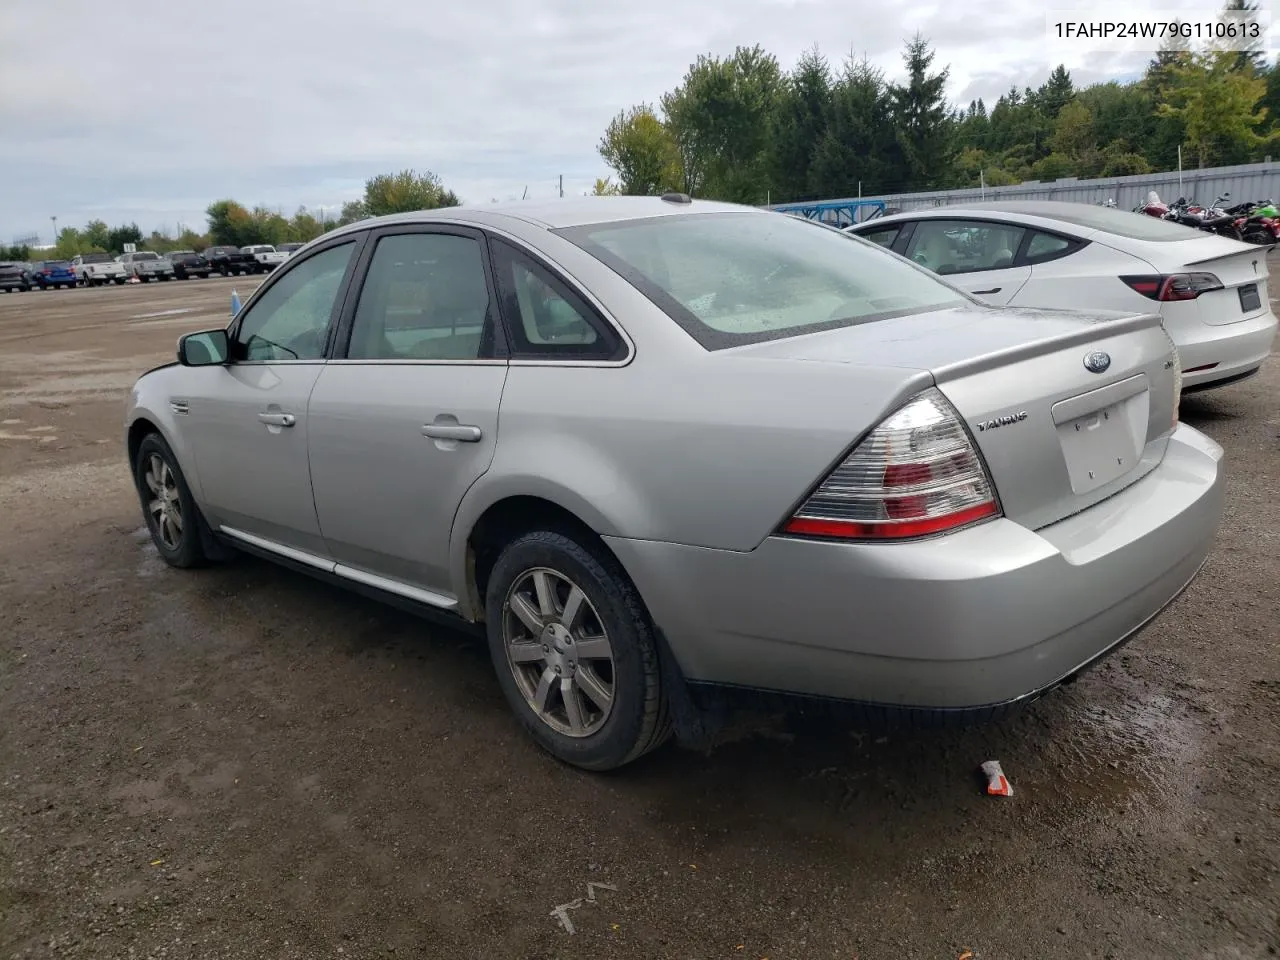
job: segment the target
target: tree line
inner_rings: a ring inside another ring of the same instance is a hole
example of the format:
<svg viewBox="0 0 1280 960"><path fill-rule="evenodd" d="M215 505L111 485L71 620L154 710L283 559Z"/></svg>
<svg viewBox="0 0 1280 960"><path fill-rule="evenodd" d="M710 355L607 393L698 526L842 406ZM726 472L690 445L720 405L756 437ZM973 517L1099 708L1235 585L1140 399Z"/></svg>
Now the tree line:
<svg viewBox="0 0 1280 960"><path fill-rule="evenodd" d="M936 52L919 33L904 46L904 76L892 81L865 59L849 59L837 70L815 49L806 52L788 73L760 46L740 47L729 57L699 56L676 87L655 104L641 104L619 111L604 132L597 150L615 176L597 181L595 192L651 195L674 189L704 198L754 204L1019 183L1028 180L1122 176L1176 168L1181 145L1184 166L1204 166L1262 161L1280 138L1280 59L1269 65L1260 50L1191 49L1185 39L1172 41L1149 62L1142 77L1127 84L1113 81L1077 88L1061 64L1040 87L1012 88L990 105L980 99L956 109L946 99L950 68L935 66ZM1255 9L1254 0L1230 0L1226 10Z"/></svg>
<svg viewBox="0 0 1280 960"><path fill-rule="evenodd" d="M146 237L135 222L110 228L103 220L92 220L83 227L65 227L60 230L53 250L37 250L24 245L0 247L0 260L69 259L85 253L121 254L126 243L162 254L175 250L194 250L198 252L213 245L279 244L289 242L307 242L334 228L374 216L459 205L459 199L434 173L403 170L397 173L380 174L367 180L362 198L345 203L336 219L328 217L325 211L301 207L290 217L262 205L250 208L232 199L215 200L206 210L207 228L202 234L188 228L171 232L156 230Z"/></svg>

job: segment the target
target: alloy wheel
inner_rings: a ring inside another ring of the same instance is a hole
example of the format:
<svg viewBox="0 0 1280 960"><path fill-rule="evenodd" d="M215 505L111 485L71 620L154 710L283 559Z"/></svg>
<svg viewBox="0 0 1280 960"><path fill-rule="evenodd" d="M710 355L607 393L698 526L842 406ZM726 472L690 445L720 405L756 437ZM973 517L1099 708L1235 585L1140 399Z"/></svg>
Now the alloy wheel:
<svg viewBox="0 0 1280 960"><path fill-rule="evenodd" d="M563 573L541 566L526 571L515 579L503 605L502 634L507 660L521 694L540 720L557 732L570 737L583 738L598 732L608 719L615 701L614 656L609 638L598 613L582 589Z"/></svg>
<svg viewBox="0 0 1280 960"><path fill-rule="evenodd" d="M168 550L177 550L181 544L183 526L182 505L174 473L163 457L156 453L150 453L144 479L150 495L147 510L162 543Z"/></svg>

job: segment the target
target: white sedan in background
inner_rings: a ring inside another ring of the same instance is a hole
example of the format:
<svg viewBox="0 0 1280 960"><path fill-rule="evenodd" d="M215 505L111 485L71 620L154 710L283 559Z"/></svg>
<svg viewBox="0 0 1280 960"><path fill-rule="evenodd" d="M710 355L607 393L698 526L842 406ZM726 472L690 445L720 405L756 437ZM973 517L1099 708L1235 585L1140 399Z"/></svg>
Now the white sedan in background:
<svg viewBox="0 0 1280 960"><path fill-rule="evenodd" d="M1223 386L1255 374L1271 350L1278 322L1269 305L1267 250L1162 220L1112 208L1059 201L1012 201L961 205L906 212L863 222L846 229L931 269L982 300L996 305L1158 313L1180 353L1184 391Z"/></svg>

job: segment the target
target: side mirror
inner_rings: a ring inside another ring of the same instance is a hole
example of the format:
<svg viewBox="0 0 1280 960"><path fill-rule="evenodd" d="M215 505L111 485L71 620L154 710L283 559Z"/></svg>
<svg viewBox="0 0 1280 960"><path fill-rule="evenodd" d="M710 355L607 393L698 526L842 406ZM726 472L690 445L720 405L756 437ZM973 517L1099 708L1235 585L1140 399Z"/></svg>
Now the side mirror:
<svg viewBox="0 0 1280 960"><path fill-rule="evenodd" d="M180 365L193 367L200 366L223 365L227 363L229 358L229 343L226 331L222 329L186 334L179 339L177 349L177 358Z"/></svg>

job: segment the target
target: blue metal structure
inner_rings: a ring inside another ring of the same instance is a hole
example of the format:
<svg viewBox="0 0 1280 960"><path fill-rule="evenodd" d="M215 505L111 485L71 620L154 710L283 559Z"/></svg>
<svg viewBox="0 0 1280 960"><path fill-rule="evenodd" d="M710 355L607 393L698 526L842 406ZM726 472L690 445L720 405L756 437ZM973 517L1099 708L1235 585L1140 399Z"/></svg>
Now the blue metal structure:
<svg viewBox="0 0 1280 960"><path fill-rule="evenodd" d="M838 227L845 227L885 213L886 203L883 199L838 199L836 200L811 201L772 205L770 209L774 211L798 215L830 225ZM871 207L875 211L859 217L859 211L868 211Z"/></svg>

